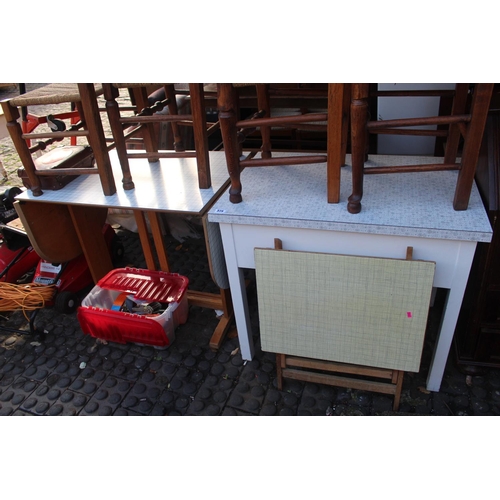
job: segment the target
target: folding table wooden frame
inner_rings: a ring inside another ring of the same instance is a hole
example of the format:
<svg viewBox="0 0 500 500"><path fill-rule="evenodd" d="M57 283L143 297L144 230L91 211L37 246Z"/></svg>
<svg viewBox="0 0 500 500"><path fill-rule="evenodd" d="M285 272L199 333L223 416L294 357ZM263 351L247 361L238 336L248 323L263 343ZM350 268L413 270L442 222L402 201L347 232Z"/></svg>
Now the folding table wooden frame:
<svg viewBox="0 0 500 500"><path fill-rule="evenodd" d="M394 395L393 410L398 411L405 370L418 372L423 345L432 290L435 262L412 261L413 248L407 247L406 259L386 259L317 253L282 251L282 241L275 238L275 249L255 249L257 286L259 302L260 334L263 351L276 352L277 380L278 389L282 390L285 378Z"/></svg>

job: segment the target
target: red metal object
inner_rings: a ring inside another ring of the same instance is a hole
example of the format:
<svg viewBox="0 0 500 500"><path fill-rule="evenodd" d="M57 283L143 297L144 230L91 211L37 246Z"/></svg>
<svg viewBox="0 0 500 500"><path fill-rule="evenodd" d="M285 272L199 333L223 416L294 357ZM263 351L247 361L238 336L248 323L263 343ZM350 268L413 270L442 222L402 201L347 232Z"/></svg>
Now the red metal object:
<svg viewBox="0 0 500 500"><path fill-rule="evenodd" d="M85 256L82 254L71 261L64 263L51 263L41 259L38 264L32 282L46 285L55 284L57 289L54 300L45 305L50 306L55 305L62 312L72 312L78 305L76 294L94 284ZM111 254L113 251L113 242L116 237L115 232L109 224L105 224L103 228L104 237Z"/></svg>
<svg viewBox="0 0 500 500"><path fill-rule="evenodd" d="M54 306L61 312L69 313L74 311L79 304L78 293L94 285L92 277L86 260L83 254L68 262L62 263L52 263L41 259L31 245L28 237L24 231L3 225L0 232L0 282L17 283L25 276L34 270L32 282L47 285L55 285L57 290L53 300L46 303L45 306ZM121 244L116 246L117 238L115 232L109 224L104 224L103 231L106 242L113 260L120 256L113 253L122 253Z"/></svg>
<svg viewBox="0 0 500 500"><path fill-rule="evenodd" d="M31 245L24 247L14 249L10 249L5 241L2 238L0 245L0 282L16 283L36 266L40 262L40 258Z"/></svg>
<svg viewBox="0 0 500 500"><path fill-rule="evenodd" d="M47 116L39 116L27 113L21 122L21 126L23 134L27 134L30 133L38 127L39 125L47 123ZM80 118L79 114L76 109L75 111L66 112L53 115L53 117L62 120L66 119L70 119L71 126L79 122ZM77 145L77 137L70 137L70 143L73 147ZM29 148L31 145L31 140L26 138L26 142Z"/></svg>

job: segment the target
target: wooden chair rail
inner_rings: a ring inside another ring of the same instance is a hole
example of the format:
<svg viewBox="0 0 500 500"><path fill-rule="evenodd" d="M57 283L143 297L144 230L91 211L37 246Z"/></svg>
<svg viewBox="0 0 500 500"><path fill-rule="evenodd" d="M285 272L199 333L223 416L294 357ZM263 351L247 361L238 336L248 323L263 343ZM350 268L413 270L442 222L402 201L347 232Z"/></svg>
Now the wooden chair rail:
<svg viewBox="0 0 500 500"><path fill-rule="evenodd" d="M281 96L287 98L300 98L304 97L315 98L322 97L326 99L327 97L327 91L319 89L293 89L289 88L285 89L279 89L271 87L269 89L269 97L279 97Z"/></svg>
<svg viewBox="0 0 500 500"><path fill-rule="evenodd" d="M306 113L306 114L282 117L273 117L251 120L241 120L236 122L236 126L241 128L250 127L268 126L270 127L291 124L298 124L306 122L317 121L319 122L328 120L328 115L325 113Z"/></svg>
<svg viewBox="0 0 500 500"><path fill-rule="evenodd" d="M411 97L409 96L418 97L452 97L456 94L454 90L447 90L444 89L440 90L402 90L396 91L392 90L374 90L370 92L370 97Z"/></svg>
<svg viewBox="0 0 500 500"><path fill-rule="evenodd" d="M90 133L86 130L82 131L73 131L69 130L64 132L44 132L36 133L22 134L22 138L26 140L26 139L47 138L51 138L61 140L67 137L88 137Z"/></svg>
<svg viewBox="0 0 500 500"><path fill-rule="evenodd" d="M409 172L424 172L437 171L460 170L460 163L441 164L437 163L435 164L407 165L380 167L373 167L363 168L363 174L369 175L370 174L402 173Z"/></svg>
<svg viewBox="0 0 500 500"><path fill-rule="evenodd" d="M375 121L371 121L366 124L366 126L370 131L381 128L392 127L418 126L427 125L445 125L463 122L470 122L471 116L463 114L461 115L441 116L413 118L395 119Z"/></svg>
<svg viewBox="0 0 500 500"><path fill-rule="evenodd" d="M96 168L81 168L75 167L77 168L66 168L48 169L38 170L37 175L45 177L55 177L65 175L69 175L73 176L78 175L85 175L98 174L99 170Z"/></svg>
<svg viewBox="0 0 500 500"><path fill-rule="evenodd" d="M55 142L61 141L66 137L71 137L71 145L76 145L76 138L79 136L88 137L88 132L84 129L83 133L77 132L81 129L86 126L81 120L72 125L64 132L69 135L64 136L50 137L45 141L37 141L36 144L29 146L29 152L32 154L38 151L42 151ZM22 138L27 141L27 145L31 143L31 139L45 137L38 133L27 133L22 133ZM59 119L70 118L73 113L62 113L57 115Z"/></svg>
<svg viewBox="0 0 500 500"><path fill-rule="evenodd" d="M157 114L153 116L147 115L143 116L139 115L128 117L121 117L120 122L125 124L144 123L152 123L161 121L163 122L167 122L192 121L192 115L167 115Z"/></svg>
<svg viewBox="0 0 500 500"><path fill-rule="evenodd" d="M370 133L374 134L403 135L412 135L425 136L444 137L448 136L447 130L424 130L420 129L390 128L381 128L379 129L370 130Z"/></svg>
<svg viewBox="0 0 500 500"><path fill-rule="evenodd" d="M196 153L193 151L168 152L159 150L159 151L152 153L144 152L146 153L139 152L135 153L133 150L128 153L130 159L138 158L145 159L171 158L196 158Z"/></svg>
<svg viewBox="0 0 500 500"><path fill-rule="evenodd" d="M322 163L327 162L327 157L324 155L310 155L312 156L292 157L279 157L251 159L246 159L241 161L240 164L242 168L247 167L282 166L283 165L296 165L307 164Z"/></svg>

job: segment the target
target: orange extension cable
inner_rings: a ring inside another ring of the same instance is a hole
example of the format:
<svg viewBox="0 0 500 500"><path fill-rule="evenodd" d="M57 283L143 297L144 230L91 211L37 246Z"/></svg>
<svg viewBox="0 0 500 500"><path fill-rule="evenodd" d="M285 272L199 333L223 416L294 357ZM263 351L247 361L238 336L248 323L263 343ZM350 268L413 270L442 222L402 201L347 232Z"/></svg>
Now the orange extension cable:
<svg viewBox="0 0 500 500"><path fill-rule="evenodd" d="M35 283L25 284L16 284L0 282L0 311L11 311L21 309L25 317L29 320L26 311L30 311L44 307L46 303L52 299L55 293L56 285L44 285Z"/></svg>

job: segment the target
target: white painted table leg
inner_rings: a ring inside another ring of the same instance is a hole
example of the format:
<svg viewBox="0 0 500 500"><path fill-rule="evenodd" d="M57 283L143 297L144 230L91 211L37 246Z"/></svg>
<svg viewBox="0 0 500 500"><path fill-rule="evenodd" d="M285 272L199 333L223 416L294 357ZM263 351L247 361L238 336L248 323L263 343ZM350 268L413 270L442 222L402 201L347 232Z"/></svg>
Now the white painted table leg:
<svg viewBox="0 0 500 500"><path fill-rule="evenodd" d="M476 242L464 242L460 245L460 249L455 266L455 272L453 278L453 282L448 293L438 336L431 361L429 373L427 380L427 390L438 392L440 388L458 318L476 246Z"/></svg>
<svg viewBox="0 0 500 500"><path fill-rule="evenodd" d="M427 390L437 392L439 391L447 360L450 349L463 295L454 290L449 290L445 306L444 314L442 318L439 332L432 358L429 372L427 380Z"/></svg>
<svg viewBox="0 0 500 500"><path fill-rule="evenodd" d="M225 224L221 223L220 226L227 268L231 294L242 358L245 360L252 360L254 353L254 347L248 307L244 275L243 270L238 267L237 255L236 255L234 238L231 224Z"/></svg>

